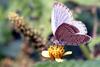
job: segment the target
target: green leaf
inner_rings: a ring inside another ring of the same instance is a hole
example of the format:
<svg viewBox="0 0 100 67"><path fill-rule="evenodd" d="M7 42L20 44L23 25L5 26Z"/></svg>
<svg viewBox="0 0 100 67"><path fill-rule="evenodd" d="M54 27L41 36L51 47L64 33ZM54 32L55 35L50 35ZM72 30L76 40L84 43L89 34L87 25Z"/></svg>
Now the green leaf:
<svg viewBox="0 0 100 67"><path fill-rule="evenodd" d="M50 61L40 62L36 63L33 67L99 67L100 65L100 59L99 61L93 60L95 61L82 61L76 60L78 61L74 60L69 60L71 61L65 61L60 63L56 62L48 62Z"/></svg>
<svg viewBox="0 0 100 67"><path fill-rule="evenodd" d="M92 51L95 45L99 43L100 43L100 37L98 37L96 38L91 40L91 41L88 45L91 51Z"/></svg>
<svg viewBox="0 0 100 67"><path fill-rule="evenodd" d="M73 0L76 2L81 5L94 6L99 6L100 8L100 0Z"/></svg>

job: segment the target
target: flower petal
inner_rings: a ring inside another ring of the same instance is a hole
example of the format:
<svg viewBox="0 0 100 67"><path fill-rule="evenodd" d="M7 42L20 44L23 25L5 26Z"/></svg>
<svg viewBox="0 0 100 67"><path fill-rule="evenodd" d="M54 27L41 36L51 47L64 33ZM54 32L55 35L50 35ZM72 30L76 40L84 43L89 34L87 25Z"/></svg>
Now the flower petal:
<svg viewBox="0 0 100 67"><path fill-rule="evenodd" d="M49 59L50 55L49 57L49 52L47 50L43 50L45 51L42 51L41 55L44 57L48 57Z"/></svg>
<svg viewBox="0 0 100 67"><path fill-rule="evenodd" d="M65 55L63 56L68 55L72 54L72 51L68 51L63 54Z"/></svg>
<svg viewBox="0 0 100 67"><path fill-rule="evenodd" d="M65 60L58 58L60 59L56 58L54 59L58 62L63 62Z"/></svg>

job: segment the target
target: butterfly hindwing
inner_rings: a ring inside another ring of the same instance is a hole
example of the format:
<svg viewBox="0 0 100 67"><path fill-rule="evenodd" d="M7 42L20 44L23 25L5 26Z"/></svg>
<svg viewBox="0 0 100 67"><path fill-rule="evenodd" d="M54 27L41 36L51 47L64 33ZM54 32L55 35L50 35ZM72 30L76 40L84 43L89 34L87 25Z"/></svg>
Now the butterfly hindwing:
<svg viewBox="0 0 100 67"><path fill-rule="evenodd" d="M73 26L77 28L79 31L77 34L86 35L87 33L87 29L85 25L85 24L80 21L73 20L75 21L71 21Z"/></svg>
<svg viewBox="0 0 100 67"><path fill-rule="evenodd" d="M75 34L79 32L79 29L74 26L64 23L60 25L57 29L55 33L55 36L58 41L63 42L66 44L70 44L71 45L72 44L77 45L78 44L82 44L88 42L90 39L91 38L87 35Z"/></svg>
<svg viewBox="0 0 100 67"><path fill-rule="evenodd" d="M71 35L65 38L63 38L61 39L65 42L64 43L68 45L68 44L71 45L78 45L87 43L90 39L90 36L86 35L82 35L79 34L75 35Z"/></svg>

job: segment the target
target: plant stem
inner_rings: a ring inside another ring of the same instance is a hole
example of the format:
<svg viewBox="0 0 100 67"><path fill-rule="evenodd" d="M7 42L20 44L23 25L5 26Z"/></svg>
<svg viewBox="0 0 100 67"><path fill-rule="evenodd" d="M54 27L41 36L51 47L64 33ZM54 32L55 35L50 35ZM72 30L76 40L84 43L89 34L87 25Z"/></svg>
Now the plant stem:
<svg viewBox="0 0 100 67"><path fill-rule="evenodd" d="M93 57L90 52L85 45L81 44L83 45L80 45L80 47L84 55L88 60L92 60L93 58Z"/></svg>
<svg viewBox="0 0 100 67"><path fill-rule="evenodd" d="M94 18L94 22L93 26L94 24L93 29L93 38L96 38L97 33L96 35L98 26L98 21L97 17L96 10L97 9L95 5L93 8L92 6L92 10L91 8Z"/></svg>

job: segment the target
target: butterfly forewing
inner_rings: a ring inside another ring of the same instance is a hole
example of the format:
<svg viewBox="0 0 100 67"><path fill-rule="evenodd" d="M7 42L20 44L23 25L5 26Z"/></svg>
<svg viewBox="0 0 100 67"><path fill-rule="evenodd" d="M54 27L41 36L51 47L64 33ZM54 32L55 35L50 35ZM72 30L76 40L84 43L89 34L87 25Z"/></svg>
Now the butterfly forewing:
<svg viewBox="0 0 100 67"><path fill-rule="evenodd" d="M56 29L63 23L65 22L63 21L68 21L72 21L73 19L71 11L68 11L70 10L61 3L57 2L55 2L53 6L53 8L51 18L51 23L53 34L55 34ZM70 23L68 22L68 24L71 24L71 22Z"/></svg>
<svg viewBox="0 0 100 67"><path fill-rule="evenodd" d="M67 37L68 36L79 32L79 30L75 27L71 25L64 23L58 27L55 33L55 37L59 40L62 40L60 39L65 38L65 35Z"/></svg>

